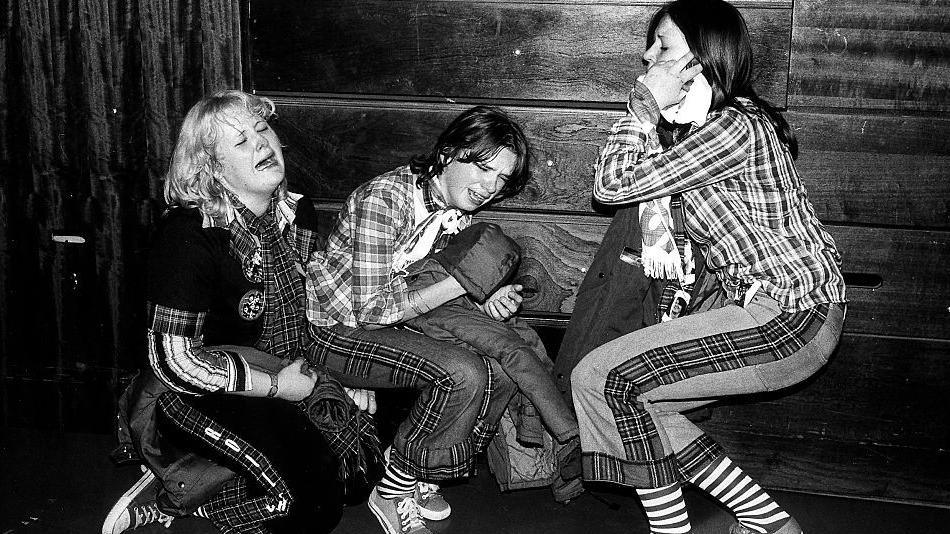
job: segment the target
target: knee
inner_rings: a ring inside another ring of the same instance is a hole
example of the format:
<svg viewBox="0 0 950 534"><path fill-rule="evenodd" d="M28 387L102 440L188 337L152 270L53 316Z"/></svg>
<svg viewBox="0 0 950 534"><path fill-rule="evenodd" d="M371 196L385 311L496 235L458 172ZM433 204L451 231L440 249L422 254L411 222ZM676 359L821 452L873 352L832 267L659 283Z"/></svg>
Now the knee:
<svg viewBox="0 0 950 534"><path fill-rule="evenodd" d="M446 373L443 382L444 386L456 392L463 392L469 395L473 395L481 394L486 388L488 384L487 370L479 359L475 358L459 358L453 360L452 364L449 368L445 369Z"/></svg>
<svg viewBox="0 0 950 534"><path fill-rule="evenodd" d="M514 395L518 389L517 385L503 369L499 367L495 368L492 377L492 397L508 399Z"/></svg>

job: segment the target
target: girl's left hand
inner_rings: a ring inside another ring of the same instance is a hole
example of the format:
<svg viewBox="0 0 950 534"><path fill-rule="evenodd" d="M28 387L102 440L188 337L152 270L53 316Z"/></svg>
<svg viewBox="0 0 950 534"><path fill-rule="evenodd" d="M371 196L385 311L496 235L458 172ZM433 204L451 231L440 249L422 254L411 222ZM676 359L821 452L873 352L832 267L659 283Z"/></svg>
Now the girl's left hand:
<svg viewBox="0 0 950 534"><path fill-rule="evenodd" d="M523 298L520 293L524 286L517 284L511 284L501 287L496 291L482 304L478 306L482 311L494 319L499 321L503 321L509 318L517 312L522 302Z"/></svg>
<svg viewBox="0 0 950 534"><path fill-rule="evenodd" d="M691 52L687 52L685 55L674 61L660 61L652 65L643 77L642 83L649 89L661 110L676 104L683 98L685 88L702 70L702 66L698 63L690 67L689 63L695 58Z"/></svg>
<svg viewBox="0 0 950 534"><path fill-rule="evenodd" d="M377 407L375 396L375 391L372 390L344 387L344 390L357 406L361 410L373 415L376 411Z"/></svg>

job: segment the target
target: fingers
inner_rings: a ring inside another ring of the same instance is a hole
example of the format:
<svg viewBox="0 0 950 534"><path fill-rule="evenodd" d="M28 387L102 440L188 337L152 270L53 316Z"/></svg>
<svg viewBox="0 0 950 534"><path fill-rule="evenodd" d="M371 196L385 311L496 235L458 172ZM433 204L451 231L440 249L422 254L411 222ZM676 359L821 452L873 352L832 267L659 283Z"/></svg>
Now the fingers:
<svg viewBox="0 0 950 534"><path fill-rule="evenodd" d="M370 414L376 414L377 407L375 391L371 390L367 390L368 407L366 411Z"/></svg>
<svg viewBox="0 0 950 534"><path fill-rule="evenodd" d="M671 68L674 72L678 72L686 70L687 66L694 58L693 52L686 52L684 55L677 59L672 62Z"/></svg>
<svg viewBox="0 0 950 534"><path fill-rule="evenodd" d="M344 390L354 403L361 411L365 411L371 414L375 413L377 408L375 395L375 391L363 389L357 389L345 387Z"/></svg>

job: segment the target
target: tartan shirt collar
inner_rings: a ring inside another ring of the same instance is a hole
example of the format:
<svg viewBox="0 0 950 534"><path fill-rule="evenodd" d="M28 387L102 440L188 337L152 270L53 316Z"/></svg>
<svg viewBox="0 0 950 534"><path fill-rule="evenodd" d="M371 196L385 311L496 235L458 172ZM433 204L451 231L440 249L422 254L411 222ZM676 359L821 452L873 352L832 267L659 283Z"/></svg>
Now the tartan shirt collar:
<svg viewBox="0 0 950 534"><path fill-rule="evenodd" d="M424 205L427 211L431 213L438 211L446 207L445 202L434 194L431 177L429 180L424 181L416 186L422 190L422 196Z"/></svg>
<svg viewBox="0 0 950 534"><path fill-rule="evenodd" d="M229 229L234 221L243 228L251 230L258 234L276 219L277 223L278 233L282 233L287 226L293 224L295 218L296 206L302 195L288 192L283 200L278 200L276 196L271 197L268 208L264 214L259 217L250 210L230 191L226 191L226 207L223 214L214 216L203 212L202 228L218 228Z"/></svg>

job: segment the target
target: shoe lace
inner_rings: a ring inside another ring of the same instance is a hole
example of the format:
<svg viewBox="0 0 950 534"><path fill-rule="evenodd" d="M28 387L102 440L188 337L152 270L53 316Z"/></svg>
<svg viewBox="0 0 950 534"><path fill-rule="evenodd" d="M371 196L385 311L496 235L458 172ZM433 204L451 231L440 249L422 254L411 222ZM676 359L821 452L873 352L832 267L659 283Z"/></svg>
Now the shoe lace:
<svg viewBox="0 0 950 534"><path fill-rule="evenodd" d="M402 530L404 532L409 532L414 529L424 527L424 523L421 517L418 504L414 498L410 497L406 497L397 503L397 512L399 516Z"/></svg>
<svg viewBox="0 0 950 534"><path fill-rule="evenodd" d="M174 517L166 514L159 510L155 501L144 505L136 506L133 510L135 520L133 528L135 528L155 522L163 524L165 528L169 528L174 518Z"/></svg>
<svg viewBox="0 0 950 534"><path fill-rule="evenodd" d="M434 495L438 494L440 490L440 486L436 484L427 483L423 482L419 482L418 485L420 495L420 499L425 500L429 498Z"/></svg>

